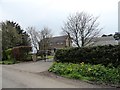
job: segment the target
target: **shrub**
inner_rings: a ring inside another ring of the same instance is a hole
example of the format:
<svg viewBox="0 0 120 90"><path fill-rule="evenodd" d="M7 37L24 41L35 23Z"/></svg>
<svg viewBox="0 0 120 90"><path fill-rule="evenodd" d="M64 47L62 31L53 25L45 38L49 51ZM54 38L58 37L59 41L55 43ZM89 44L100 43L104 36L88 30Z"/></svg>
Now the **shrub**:
<svg viewBox="0 0 120 90"><path fill-rule="evenodd" d="M7 56L5 52L5 50L3 50L2 53L2 61L7 60Z"/></svg>
<svg viewBox="0 0 120 90"><path fill-rule="evenodd" d="M5 49L5 53L7 57L7 60L11 60L13 58L12 55L12 49L11 48L6 50Z"/></svg>
<svg viewBox="0 0 120 90"><path fill-rule="evenodd" d="M15 63L15 59L13 57L12 52L12 48L5 50L2 52L3 56L1 63L4 64L14 64Z"/></svg>
<svg viewBox="0 0 120 90"><path fill-rule="evenodd" d="M16 47L5 50L2 52L3 56L2 60L5 61L2 63L6 63L11 62L9 63L13 62L11 63L16 63L17 59L18 61L31 60L32 60L32 58L30 54L29 53L32 49L32 47L26 46L18 46L20 47Z"/></svg>
<svg viewBox="0 0 120 90"><path fill-rule="evenodd" d="M55 62L49 69L50 72L53 72L59 75L71 78L78 79L89 80L93 81L97 81L113 84L118 84L119 86L120 82L120 72L119 74L120 69L119 67L117 68L112 67L114 68L112 68L106 67L102 65L98 64L99 65L84 64L83 62L79 64L67 63L57 63Z"/></svg>
<svg viewBox="0 0 120 90"><path fill-rule="evenodd" d="M7 61L14 60L13 56L12 55L12 48L5 50L2 52L3 56L2 61L6 61L7 59Z"/></svg>
<svg viewBox="0 0 120 90"><path fill-rule="evenodd" d="M98 64L102 64L106 66L110 64L111 64L116 67L119 65L120 65L120 46L118 45L114 46L110 45L109 46L105 46L89 47L79 48L63 49L57 50L56 54L55 55L55 60L58 62L67 62L78 63L85 62L83 63Z"/></svg>
<svg viewBox="0 0 120 90"><path fill-rule="evenodd" d="M30 58L29 53L32 49L32 47L28 46L21 46L17 47L14 47L12 50L12 54L16 60L22 61L27 60L28 56L29 56Z"/></svg>

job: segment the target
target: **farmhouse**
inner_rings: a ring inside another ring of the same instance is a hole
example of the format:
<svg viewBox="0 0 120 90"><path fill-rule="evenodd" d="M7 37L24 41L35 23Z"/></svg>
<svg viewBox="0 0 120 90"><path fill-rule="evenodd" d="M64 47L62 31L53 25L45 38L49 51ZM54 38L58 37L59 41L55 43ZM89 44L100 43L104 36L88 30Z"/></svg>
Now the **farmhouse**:
<svg viewBox="0 0 120 90"><path fill-rule="evenodd" d="M63 35L65 36L60 36L52 37L48 39L41 40L41 42L39 44L40 50L45 50L43 49L48 50L61 49L61 48L72 47L72 39L67 35Z"/></svg>

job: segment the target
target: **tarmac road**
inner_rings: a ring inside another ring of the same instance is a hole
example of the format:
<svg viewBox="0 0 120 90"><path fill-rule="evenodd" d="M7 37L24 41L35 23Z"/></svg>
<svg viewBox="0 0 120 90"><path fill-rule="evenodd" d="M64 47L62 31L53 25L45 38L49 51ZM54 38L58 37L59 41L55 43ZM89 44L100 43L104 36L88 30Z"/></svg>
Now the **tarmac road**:
<svg viewBox="0 0 120 90"><path fill-rule="evenodd" d="M107 86L95 85L88 83L80 81L81 82L75 82L71 80L65 79L59 78L61 79L52 78L48 76L46 76L39 74L38 73L42 72L47 71L50 66L52 65L52 61L46 61L48 62L42 61L37 61L39 62L34 62L22 63L11 65L2 65L2 88L107 88Z"/></svg>

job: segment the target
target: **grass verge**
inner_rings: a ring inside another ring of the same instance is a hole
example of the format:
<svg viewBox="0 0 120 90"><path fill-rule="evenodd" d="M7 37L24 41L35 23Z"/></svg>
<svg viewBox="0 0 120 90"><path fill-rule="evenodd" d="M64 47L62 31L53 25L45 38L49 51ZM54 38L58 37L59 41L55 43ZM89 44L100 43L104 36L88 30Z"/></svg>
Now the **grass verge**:
<svg viewBox="0 0 120 90"><path fill-rule="evenodd" d="M48 56L45 58L49 59L53 59L55 57L53 56ZM40 60L45 59L40 56L37 56L37 59L42 59Z"/></svg>
<svg viewBox="0 0 120 90"><path fill-rule="evenodd" d="M102 83L111 84L120 85L120 67L116 68L112 67L111 68L107 67L104 66L99 64L100 65L95 65L80 63L81 64L66 63L59 63L55 62L49 69L48 71L55 73L64 77L76 79L87 81L92 81Z"/></svg>
<svg viewBox="0 0 120 90"><path fill-rule="evenodd" d="M55 57L53 56L47 56L48 59L53 59Z"/></svg>
<svg viewBox="0 0 120 90"><path fill-rule="evenodd" d="M0 64L8 65L12 64L19 63L19 61L14 62L13 60L6 60L4 61L0 61Z"/></svg>

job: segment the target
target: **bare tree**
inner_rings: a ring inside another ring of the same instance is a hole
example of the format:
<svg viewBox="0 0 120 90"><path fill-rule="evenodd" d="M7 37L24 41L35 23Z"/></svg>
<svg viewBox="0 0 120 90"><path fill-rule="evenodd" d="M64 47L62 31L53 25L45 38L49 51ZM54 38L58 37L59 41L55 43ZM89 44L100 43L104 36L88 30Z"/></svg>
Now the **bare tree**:
<svg viewBox="0 0 120 90"><path fill-rule="evenodd" d="M49 47L49 41L52 36L51 29L47 28L49 27L44 27L40 32L41 40L40 45L40 49L43 50L47 50Z"/></svg>
<svg viewBox="0 0 120 90"><path fill-rule="evenodd" d="M31 39L31 43L36 50L39 50L39 43L41 39L40 34L41 33L34 28L36 27L28 27L27 30L28 34L29 34Z"/></svg>
<svg viewBox="0 0 120 90"><path fill-rule="evenodd" d="M101 28L98 28L99 24L97 21L98 17L93 17L93 16L83 12L79 13L74 14L76 15L70 15L67 20L67 21L64 25L64 27L62 27L64 33L65 32L67 34L69 34L72 38L74 43L79 47L83 47L89 45L93 38L98 36L100 31L101 31Z"/></svg>

